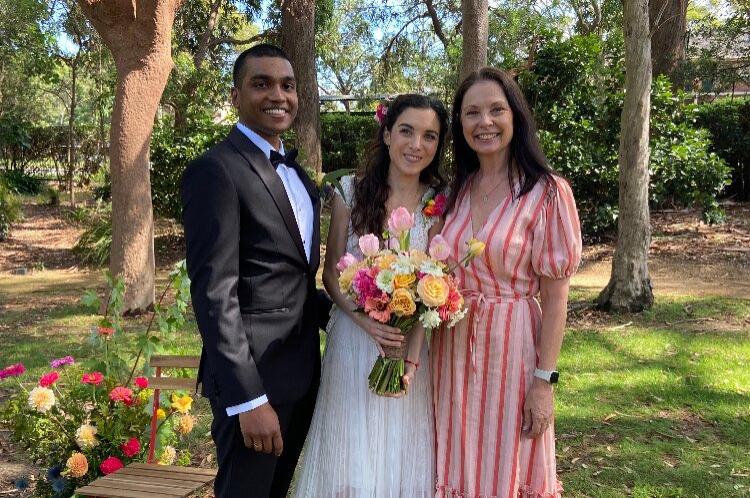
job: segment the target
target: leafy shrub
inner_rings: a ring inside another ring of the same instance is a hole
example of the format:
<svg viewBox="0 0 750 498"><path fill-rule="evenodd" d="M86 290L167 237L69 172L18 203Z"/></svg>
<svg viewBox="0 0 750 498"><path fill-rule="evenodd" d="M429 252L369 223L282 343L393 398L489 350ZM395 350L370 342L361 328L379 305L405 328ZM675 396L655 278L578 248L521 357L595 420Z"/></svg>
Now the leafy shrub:
<svg viewBox="0 0 750 498"><path fill-rule="evenodd" d="M344 169L356 168L362 161L369 142L374 136L378 127L378 123L374 118L374 113L355 113L349 114L335 112L337 113L321 113L321 140L322 162L323 172L329 172Z"/></svg>
<svg viewBox="0 0 750 498"><path fill-rule="evenodd" d="M700 126L707 128L711 135L711 150L727 162L732 171L732 181L726 190L727 194L734 195L740 200L750 200L750 100L731 100L725 99L699 106L696 111L696 123Z"/></svg>
<svg viewBox="0 0 750 498"><path fill-rule="evenodd" d="M0 176L0 241L5 239L10 229L11 224L19 220L21 216L20 203L16 197L7 186L4 180Z"/></svg>
<svg viewBox="0 0 750 498"><path fill-rule="evenodd" d="M14 193L22 195L37 195L42 193L47 189L46 184L43 180L27 174L20 170L8 170L2 174L8 186Z"/></svg>
<svg viewBox="0 0 750 498"><path fill-rule="evenodd" d="M80 212L72 212L71 216L76 220L86 221L88 227L81 235L73 249L81 258L83 263L98 266L103 266L108 263L112 244L112 213L111 204L106 204L94 210L87 210Z"/></svg>

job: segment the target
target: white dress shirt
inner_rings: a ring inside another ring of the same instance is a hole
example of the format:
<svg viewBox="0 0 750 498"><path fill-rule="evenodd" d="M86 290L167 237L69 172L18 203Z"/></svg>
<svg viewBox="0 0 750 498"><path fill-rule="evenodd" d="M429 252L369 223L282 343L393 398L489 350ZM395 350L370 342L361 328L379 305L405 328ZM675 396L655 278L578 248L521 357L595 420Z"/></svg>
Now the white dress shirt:
<svg viewBox="0 0 750 498"><path fill-rule="evenodd" d="M291 205L300 233L308 263L310 259L313 227L313 212L312 201L296 170L282 163L277 166L276 171L282 182ZM270 159L271 150L275 150L270 143L242 123L238 122L237 128ZM267 396L263 395L259 397L241 404L226 408L227 416L233 416L254 409L268 402ZM279 153L284 155L284 147L282 142Z"/></svg>

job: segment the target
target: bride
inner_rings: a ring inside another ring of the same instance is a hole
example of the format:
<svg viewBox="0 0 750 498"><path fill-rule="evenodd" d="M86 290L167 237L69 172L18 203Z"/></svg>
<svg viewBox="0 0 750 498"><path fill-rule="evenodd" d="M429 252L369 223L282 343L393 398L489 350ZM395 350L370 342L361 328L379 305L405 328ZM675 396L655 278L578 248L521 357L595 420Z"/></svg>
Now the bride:
<svg viewBox="0 0 750 498"><path fill-rule="evenodd" d="M434 429L431 386L423 328L418 327L408 335L404 382L409 393L393 398L377 396L368 390L368 374L383 346L399 346L404 338L394 329L354 310L356 306L339 291L337 262L347 252L359 258L358 237L366 233L383 234L389 214L402 205L415 215L415 224L411 231L411 248L427 251L429 239L438 228L436 213L424 207L445 185L439 173L447 129L447 112L439 101L420 95L408 94L397 97L389 107L370 149L368 159L355 176L342 178L343 196L336 195L333 204L323 276L324 285L336 304L327 329L328 337L316 407L298 471L294 497L302 498L432 498L435 490L434 467Z"/></svg>

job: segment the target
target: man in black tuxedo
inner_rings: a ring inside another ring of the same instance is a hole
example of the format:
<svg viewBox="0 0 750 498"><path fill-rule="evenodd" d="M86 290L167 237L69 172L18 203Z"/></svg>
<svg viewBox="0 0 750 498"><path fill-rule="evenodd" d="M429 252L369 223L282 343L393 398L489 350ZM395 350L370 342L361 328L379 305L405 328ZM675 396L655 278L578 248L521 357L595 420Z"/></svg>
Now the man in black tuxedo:
<svg viewBox="0 0 750 498"><path fill-rule="evenodd" d="M198 379L213 411L212 435L216 446L219 469L215 485L216 498L240 497L245 498L285 497L311 420L318 384L320 365L318 326L326 319L331 302L316 291L315 278L319 263L319 224L320 202L316 187L290 153L285 156L280 135L291 127L298 108L295 77L290 61L280 48L263 44L248 49L235 60L231 96L240 120L226 138L188 165L182 179L183 214L193 305L203 343Z"/></svg>

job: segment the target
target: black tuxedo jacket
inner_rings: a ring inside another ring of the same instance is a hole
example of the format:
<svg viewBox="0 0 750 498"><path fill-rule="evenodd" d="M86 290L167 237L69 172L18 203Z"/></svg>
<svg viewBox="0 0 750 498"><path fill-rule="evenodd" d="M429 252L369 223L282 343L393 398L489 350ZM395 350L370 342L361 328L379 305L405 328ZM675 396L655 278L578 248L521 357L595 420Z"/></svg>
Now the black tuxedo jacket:
<svg viewBox="0 0 750 498"><path fill-rule="evenodd" d="M273 405L298 401L316 379L320 363L318 325L327 309L320 304L314 281L320 258L319 214L320 203L316 187L301 168L295 167L312 200L314 225L310 261L308 262L293 211L282 181L264 153L234 126L227 138L190 163L183 175L181 188L188 269L193 305L203 344L198 380L203 385L203 395L215 399L220 408L237 405L266 394Z"/></svg>

